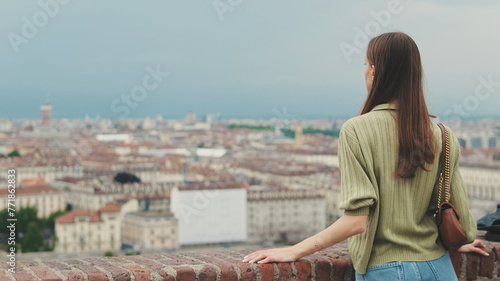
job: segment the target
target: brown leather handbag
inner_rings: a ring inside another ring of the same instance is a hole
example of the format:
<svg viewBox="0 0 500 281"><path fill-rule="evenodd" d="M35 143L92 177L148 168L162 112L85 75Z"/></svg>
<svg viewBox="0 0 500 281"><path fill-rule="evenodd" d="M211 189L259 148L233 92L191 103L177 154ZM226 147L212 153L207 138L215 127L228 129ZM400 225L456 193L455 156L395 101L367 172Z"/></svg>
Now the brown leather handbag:
<svg viewBox="0 0 500 281"><path fill-rule="evenodd" d="M459 222L459 216L453 205L449 202L450 198L450 149L449 145L450 141L447 131L443 124L439 123L438 125L442 133L442 141L441 166L439 178L438 212L437 210L436 220L439 231L439 237L444 247L448 250L457 248L461 246L466 242L467 238ZM442 203L441 201L443 190L443 184L444 186L444 200Z"/></svg>

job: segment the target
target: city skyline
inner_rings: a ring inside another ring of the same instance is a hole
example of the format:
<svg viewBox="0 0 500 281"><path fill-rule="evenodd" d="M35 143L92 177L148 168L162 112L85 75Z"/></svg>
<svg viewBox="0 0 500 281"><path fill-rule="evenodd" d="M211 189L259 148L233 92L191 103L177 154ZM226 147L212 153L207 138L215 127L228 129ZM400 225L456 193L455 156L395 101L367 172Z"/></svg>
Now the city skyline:
<svg viewBox="0 0 500 281"><path fill-rule="evenodd" d="M319 116L321 115L297 116L289 112L286 107L280 108L273 108L269 114L257 115L244 115L236 116L228 115L224 116L219 112L209 112L204 109L201 113L190 110L174 115L172 114L168 115L160 113L156 114L149 114L141 116L131 116L127 118L117 118L106 116L102 116L98 113L94 116L87 114L82 117L73 117L75 118L61 116L57 111L54 118L53 105L51 101L47 99L45 103L38 106L38 109L28 113L26 117L20 118L5 117L0 115L0 120L28 120L46 122L46 108L50 105L49 115L48 119L56 121L61 120L110 120L115 121L127 119L136 120L155 119L160 118L168 120L179 120L189 118L188 116L193 115L198 121L204 121L216 117L218 122L225 120L263 120L270 120L274 119L285 120L293 120L297 121L304 120L346 120L356 115L337 115ZM459 120L463 121L492 120L500 120L500 114L483 115L479 114L471 116L460 115L460 112L456 112L448 117L451 117L443 120L451 121L455 121ZM461 108L463 114L467 114L466 108ZM435 117L442 121L440 114Z"/></svg>

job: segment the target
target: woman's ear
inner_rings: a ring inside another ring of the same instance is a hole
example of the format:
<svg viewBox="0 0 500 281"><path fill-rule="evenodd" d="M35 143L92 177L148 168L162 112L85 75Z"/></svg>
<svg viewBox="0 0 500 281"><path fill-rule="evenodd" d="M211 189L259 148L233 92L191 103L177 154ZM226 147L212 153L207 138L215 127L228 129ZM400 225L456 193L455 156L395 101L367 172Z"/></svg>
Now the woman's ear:
<svg viewBox="0 0 500 281"><path fill-rule="evenodd" d="M371 72L372 80L373 80L375 73L375 69L374 65L371 65Z"/></svg>

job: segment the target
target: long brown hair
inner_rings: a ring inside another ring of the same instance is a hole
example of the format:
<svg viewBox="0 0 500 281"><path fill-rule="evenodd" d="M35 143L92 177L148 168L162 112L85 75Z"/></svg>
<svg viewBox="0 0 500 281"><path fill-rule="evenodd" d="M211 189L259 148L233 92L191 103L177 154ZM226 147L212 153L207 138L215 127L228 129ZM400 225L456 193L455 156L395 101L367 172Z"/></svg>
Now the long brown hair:
<svg viewBox="0 0 500 281"><path fill-rule="evenodd" d="M373 39L368 43L367 56L368 63L374 66L375 72L371 89L362 109L361 114L371 111L375 106L385 103L395 103L397 107L396 113L399 147L399 157L395 176L401 178L409 178L415 176L416 169L421 168L426 171L424 164L433 162L435 155L435 140L431 125L430 116L425 101L423 91L423 72L419 50L412 38L401 32L383 33Z"/></svg>

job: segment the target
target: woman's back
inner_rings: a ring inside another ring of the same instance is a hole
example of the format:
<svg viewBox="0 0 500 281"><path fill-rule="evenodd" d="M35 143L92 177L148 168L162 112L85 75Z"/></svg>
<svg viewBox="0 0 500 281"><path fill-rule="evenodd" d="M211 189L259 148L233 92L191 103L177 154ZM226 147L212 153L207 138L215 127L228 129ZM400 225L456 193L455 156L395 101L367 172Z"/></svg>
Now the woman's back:
<svg viewBox="0 0 500 281"><path fill-rule="evenodd" d="M249 254L244 260L264 262L294 260L349 238L349 248L357 280L397 280L427 280L456 280L451 260L438 238L438 229L433 215L437 207L439 157L441 150L441 134L437 125L431 122L423 91L423 71L418 47L411 37L401 32L389 32L370 39L366 53L364 77L368 94L359 115L347 121L340 131L338 152L341 174L341 201L339 207L344 210L344 215L323 231L291 247L259 251ZM451 184L450 201L460 217L460 223L467 237L467 244L458 248L459 252L476 252L487 256L480 241L476 239L476 223L469 211L467 195L458 167L460 147L455 136L448 129L450 141L450 174Z"/></svg>
<svg viewBox="0 0 500 281"><path fill-rule="evenodd" d="M396 106L392 104L380 104L367 113L349 120L343 125L339 142L339 155L342 177L342 201L340 207L349 215L369 214L370 219L367 231L349 239L350 252L357 272L363 272L369 266L395 261L422 261L440 258L446 251L439 241L437 227L433 216L437 202L437 186L439 163L439 155L441 151L441 133L436 124L430 123L436 140L436 156L433 163L428 163L424 166L430 171L417 169L414 177L403 179L394 176L398 161L398 140L396 124ZM456 139L451 133L451 167L452 187L451 200L460 215L462 224L471 243L477 234L475 222L468 209L467 195L458 170L460 148Z"/></svg>

